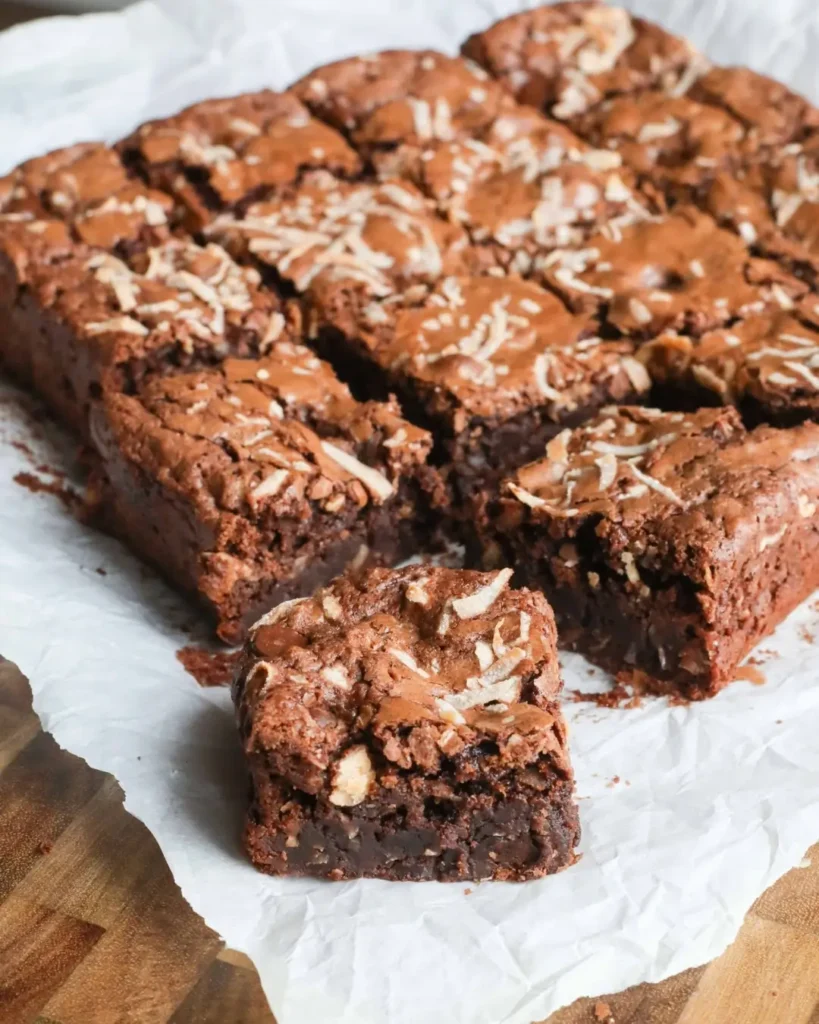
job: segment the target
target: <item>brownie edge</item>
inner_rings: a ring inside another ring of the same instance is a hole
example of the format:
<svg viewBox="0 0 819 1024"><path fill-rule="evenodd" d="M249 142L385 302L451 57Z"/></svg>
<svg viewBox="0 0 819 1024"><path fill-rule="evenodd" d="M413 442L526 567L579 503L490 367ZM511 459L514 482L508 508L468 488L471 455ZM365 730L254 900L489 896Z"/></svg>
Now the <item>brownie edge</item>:
<svg viewBox="0 0 819 1024"><path fill-rule="evenodd" d="M511 570L482 573L418 565L400 570L375 569L340 578L310 598L286 602L261 619L251 631L233 692L251 783L251 802L245 832L245 846L255 866L269 874L324 877L335 880L370 877L392 880L528 880L552 873L574 863L579 826L564 723L556 699L561 686L553 612L541 594L507 588Z"/></svg>

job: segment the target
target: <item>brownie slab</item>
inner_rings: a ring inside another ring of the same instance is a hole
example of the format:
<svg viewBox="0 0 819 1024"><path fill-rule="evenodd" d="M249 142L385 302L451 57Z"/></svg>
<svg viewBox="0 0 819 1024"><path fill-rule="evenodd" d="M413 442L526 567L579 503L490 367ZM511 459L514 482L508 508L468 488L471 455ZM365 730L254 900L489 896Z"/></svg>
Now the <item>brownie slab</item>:
<svg viewBox="0 0 819 1024"><path fill-rule="evenodd" d="M125 162L152 185L172 195L176 201L175 218L190 231L199 231L219 212L286 189L312 168L322 167L342 176L354 176L362 169L358 156L339 133L315 119L293 94L263 91L197 103L171 117L145 123L117 145Z"/></svg>
<svg viewBox="0 0 819 1024"><path fill-rule="evenodd" d="M490 507L485 533L487 559L516 565L522 584L542 588L555 609L561 640L613 673L692 700L711 696L731 680L746 653L819 584L819 424L807 423L786 431L763 425L748 433L734 409L703 409L690 414L622 407L603 410L596 419L551 441L545 458L523 468L506 483L504 496Z"/></svg>
<svg viewBox="0 0 819 1024"><path fill-rule="evenodd" d="M243 356L263 354L275 340L297 334L300 321L299 310L259 287L258 271L237 264L216 244L202 246L176 239L134 253L128 263L108 252L71 241L65 225L55 221L33 221L0 228L0 310L9 328L0 333L0 361L44 398L56 414L81 434L86 434L89 402L107 389L132 391L144 377L180 367L212 364L228 355Z"/></svg>
<svg viewBox="0 0 819 1024"><path fill-rule="evenodd" d="M313 293L308 326L322 352L337 359L348 378L357 382L361 390L377 388L397 393L411 416L432 431L438 443L438 456L450 466L461 499L541 453L545 442L567 424L577 423L612 401L637 400L649 389L649 376L633 356L635 344L628 339L603 340L595 318L570 313L555 295L514 275L501 277L447 276L433 288L418 286L380 301L359 290L328 281Z"/></svg>
<svg viewBox="0 0 819 1024"><path fill-rule="evenodd" d="M378 569L337 580L311 598L279 606L253 626L233 692L251 779L251 804L244 839L254 865L271 874L318 876L336 880L365 876L393 880L529 880L571 865L579 830L563 720L556 699L560 686L553 615L541 594L508 590L509 570L486 574L421 566L392 571Z"/></svg>
<svg viewBox="0 0 819 1024"><path fill-rule="evenodd" d="M215 369L158 376L145 383L135 395L107 392L91 413L91 436L99 459L93 490L102 520L182 589L196 596L211 614L223 639L235 641L252 621L276 602L307 592L352 564L391 564L419 551L431 536L437 476L425 467L430 437L401 418L396 403L358 403L312 351L289 342L277 342L260 361L227 359Z"/></svg>
<svg viewBox="0 0 819 1024"><path fill-rule="evenodd" d="M514 14L467 39L461 51L502 82L519 101L541 108L557 119L570 120L607 97L657 86L682 92L707 63L687 42L624 10L595 0L569 0Z"/></svg>

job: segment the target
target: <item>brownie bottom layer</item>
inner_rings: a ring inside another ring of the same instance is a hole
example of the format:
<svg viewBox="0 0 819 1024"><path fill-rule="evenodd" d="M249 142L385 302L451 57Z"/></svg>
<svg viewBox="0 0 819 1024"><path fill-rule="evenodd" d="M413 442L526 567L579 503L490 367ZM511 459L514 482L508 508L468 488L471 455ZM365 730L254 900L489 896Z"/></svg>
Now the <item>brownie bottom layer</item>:
<svg viewBox="0 0 819 1024"><path fill-rule="evenodd" d="M245 845L255 866L269 874L324 877L335 880L369 877L388 880L441 881L493 880L522 881L553 873L575 862L574 847L580 834L572 782L553 774L549 785L534 767L494 785L449 786L444 779L406 779L402 784L354 808L339 808L296 790L279 779L267 777L261 764L254 773L251 807L245 832ZM537 779L537 786L526 784L526 774ZM426 784L427 796L420 790Z"/></svg>
<svg viewBox="0 0 819 1024"><path fill-rule="evenodd" d="M555 551L552 543L522 529L515 543L502 536L484 544L485 562L516 565L518 584L542 590L554 609L561 646L581 653L609 673L658 693L675 693L691 701L711 697L736 677L736 670L743 658L819 585L819 570L809 530L791 530L791 538L737 567L733 582L715 594L704 593L685 577L652 580L646 573L637 585L603 561L575 551Z"/></svg>

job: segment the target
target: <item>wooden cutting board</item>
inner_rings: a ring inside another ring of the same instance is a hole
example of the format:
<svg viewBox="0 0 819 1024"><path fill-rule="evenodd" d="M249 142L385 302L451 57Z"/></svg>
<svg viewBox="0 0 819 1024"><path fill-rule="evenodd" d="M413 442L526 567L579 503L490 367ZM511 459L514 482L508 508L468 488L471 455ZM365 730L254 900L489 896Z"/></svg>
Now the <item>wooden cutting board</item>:
<svg viewBox="0 0 819 1024"><path fill-rule="evenodd" d="M150 832L125 811L117 782L64 751L38 727L27 682L11 664L0 660L0 1024L269 1024L273 1021L253 966L245 957L228 950L184 901ZM552 1024L819 1024L819 845L813 849L814 864L791 872L755 903L734 945L720 959L654 986L643 985L604 999L582 1000L548 1019Z"/></svg>

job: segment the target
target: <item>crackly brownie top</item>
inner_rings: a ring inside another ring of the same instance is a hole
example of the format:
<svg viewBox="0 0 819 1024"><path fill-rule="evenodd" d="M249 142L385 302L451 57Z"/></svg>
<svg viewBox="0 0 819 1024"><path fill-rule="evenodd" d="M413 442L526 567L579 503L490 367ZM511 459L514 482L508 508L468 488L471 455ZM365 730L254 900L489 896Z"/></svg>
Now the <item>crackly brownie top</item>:
<svg viewBox="0 0 819 1024"><path fill-rule="evenodd" d="M689 43L624 10L595 0L571 0L514 14L466 41L462 51L500 79L520 101L549 109L554 116L565 120L581 113L609 95L657 86L684 88L704 62L692 49Z"/></svg>
<svg viewBox="0 0 819 1024"><path fill-rule="evenodd" d="M747 68L737 67L713 67L693 83L688 94L694 100L721 107L746 126L749 136L762 146L779 146L798 141L804 131L819 126L819 111L806 100L783 84Z"/></svg>
<svg viewBox="0 0 819 1024"><path fill-rule="evenodd" d="M688 414L621 406L607 408L581 428L564 431L549 443L545 458L521 469L506 485L512 501L535 520L563 522L566 532L574 536L589 519L596 521L595 532L600 542L623 553L624 572L637 583L634 557L646 568L660 572L684 571L711 587L716 565L728 566L750 552L753 558L782 539L792 519L815 519L819 497L819 425L811 423L786 431L761 426L748 433L734 408L704 409Z"/></svg>
<svg viewBox="0 0 819 1024"><path fill-rule="evenodd" d="M385 368L413 378L429 390L432 406L455 415L455 428L463 417L506 418L532 407L550 407L556 416L571 411L600 392L609 398L647 390L650 378L632 356L634 344L628 341L603 341L597 334L597 324L589 317L571 314L553 294L516 276L450 277L423 294L409 294L366 306L362 312L363 342L370 347L374 358Z"/></svg>
<svg viewBox="0 0 819 1024"><path fill-rule="evenodd" d="M729 225L740 234L747 243L771 248L771 243L780 237L802 248L787 253L815 263L819 257L819 132L813 131L804 140L771 150L764 157L736 175L722 173L717 176L704 197L706 209L720 222Z"/></svg>
<svg viewBox="0 0 819 1024"><path fill-rule="evenodd" d="M624 163L640 174L664 181L668 179L681 185L695 185L722 167L730 166L754 148L744 125L724 109L695 101L686 96L672 96L659 89L615 97L602 103L573 123L576 130L595 145L620 154Z"/></svg>
<svg viewBox="0 0 819 1024"><path fill-rule="evenodd" d="M356 173L360 168L360 160L341 135L312 116L293 94L264 91L197 103L175 116L145 123L119 145L128 158L138 158L147 169L170 164L174 171L206 172L208 185L222 203L230 204L260 189L289 184L297 180L302 170L311 167L325 167L343 175Z"/></svg>
<svg viewBox="0 0 819 1024"><path fill-rule="evenodd" d="M812 308L813 322L803 315L809 312L804 305L797 311L773 310L751 316L728 327L706 333L698 338L690 338L668 331L642 347L639 356L648 368L654 380L676 380L689 377L727 403L751 397L767 406L786 406L790 409L819 406L819 308Z"/></svg>
<svg viewBox="0 0 819 1024"><path fill-rule="evenodd" d="M129 177L116 152L100 143L80 143L25 162L0 180L0 222L15 221L38 224L54 218L69 222L73 234L82 242L112 249L121 242L134 240L143 235L151 242L161 241L170 235L169 218L173 204L170 197Z"/></svg>
<svg viewBox="0 0 819 1024"><path fill-rule="evenodd" d="M330 788L329 801L341 807L362 803L381 763L428 773L440 771L443 762L490 740L494 752L484 751L485 764L502 771L548 754L564 766L563 732L553 700L561 689L553 614L542 594L508 588L511 570L483 574L421 565L399 570L376 570L338 579L311 598L284 603L260 620L251 632L234 694L246 730L248 750L264 751L273 769L307 792ZM336 761L328 782L326 771Z"/></svg>
<svg viewBox="0 0 819 1024"><path fill-rule="evenodd" d="M506 107L515 107L506 91L471 61L428 50L419 51L393 50L343 60L315 69L293 86L293 90L316 115L349 134L356 146L368 152L400 143L420 145L436 140L449 141L479 134Z"/></svg>
<svg viewBox="0 0 819 1024"><path fill-rule="evenodd" d="M232 251L246 249L304 292L318 276L362 284L375 295L387 295L398 285L434 279L462 268L469 240L461 229L434 216L430 203L409 182L391 181L369 184L349 184L321 171L310 175L287 202L263 202L252 205L244 217L219 216L208 233L222 240Z"/></svg>
<svg viewBox="0 0 819 1024"><path fill-rule="evenodd" d="M576 310L606 306L609 321L622 333L649 336L667 328L698 333L719 326L748 313L761 311L768 304L787 308L808 289L778 267L774 262L751 257L742 240L732 233L718 227L712 219L691 207L680 207L665 217L651 219L590 239L586 249L554 251L539 262L545 278Z"/></svg>
<svg viewBox="0 0 819 1024"><path fill-rule="evenodd" d="M319 510L347 521L369 503L381 504L395 495L398 478L424 460L430 446L428 433L402 420L396 403L358 403L329 367L305 347L280 341L262 361L228 359L217 369L157 377L146 384L137 396L109 396L104 423L110 424L124 455L140 463L144 471L183 492L207 518L222 509L271 527L284 520L305 520ZM105 431L96 430L97 445L107 448Z"/></svg>
<svg viewBox="0 0 819 1024"><path fill-rule="evenodd" d="M274 294L258 288L258 271L236 264L225 251L213 243L203 247L190 242L173 240L134 256L129 264L108 253L81 247L56 267L44 267L35 276L39 301L54 308L85 338L117 337L126 340L130 354L171 345L187 353L205 348L220 358L228 354L235 345L261 353L290 332L284 306Z"/></svg>

